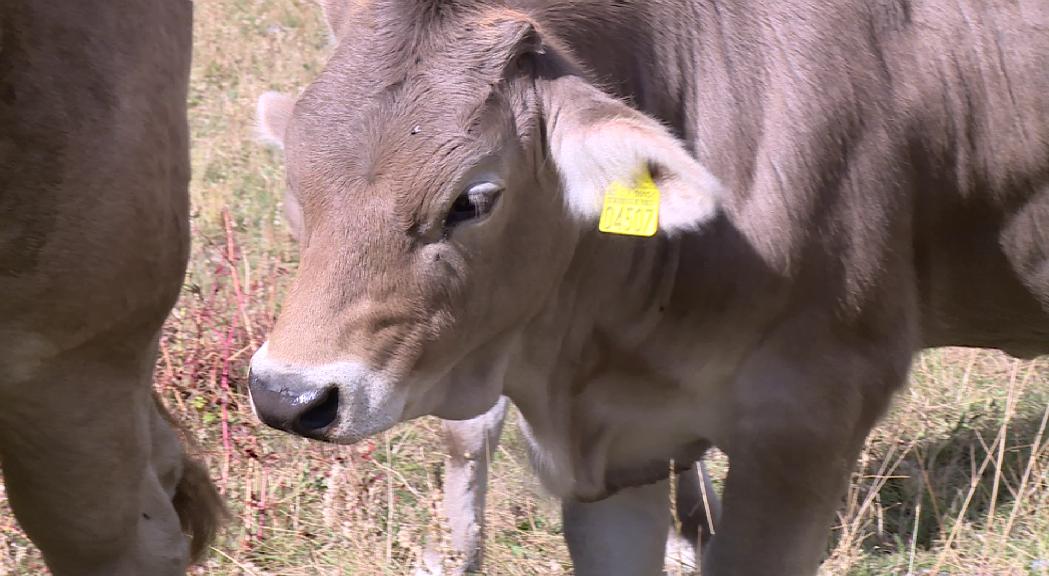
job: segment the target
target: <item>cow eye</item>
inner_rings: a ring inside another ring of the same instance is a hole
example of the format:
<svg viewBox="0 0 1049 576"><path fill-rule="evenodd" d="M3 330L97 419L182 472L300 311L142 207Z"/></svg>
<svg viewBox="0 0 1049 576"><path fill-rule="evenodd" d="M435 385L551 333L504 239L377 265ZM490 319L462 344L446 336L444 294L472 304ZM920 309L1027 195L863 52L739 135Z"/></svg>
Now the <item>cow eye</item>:
<svg viewBox="0 0 1049 576"><path fill-rule="evenodd" d="M503 189L501 185L493 182L483 182L469 187L458 196L452 205L445 219L445 228L450 229L462 223L480 219L488 215L494 207Z"/></svg>

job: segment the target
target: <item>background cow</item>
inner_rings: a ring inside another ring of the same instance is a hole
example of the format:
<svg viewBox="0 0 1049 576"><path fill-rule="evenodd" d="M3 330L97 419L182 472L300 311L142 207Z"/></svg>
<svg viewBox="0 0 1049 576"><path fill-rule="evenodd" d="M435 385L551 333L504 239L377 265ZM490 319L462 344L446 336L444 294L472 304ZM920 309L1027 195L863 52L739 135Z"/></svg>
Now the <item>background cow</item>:
<svg viewBox="0 0 1049 576"><path fill-rule="evenodd" d="M182 575L190 558L204 552L222 513L222 504L203 467L184 453L164 409L150 391L159 329L178 295L188 255L188 134L186 116L192 5L188 0L90 3L13 1L0 6L0 459L11 507L55 575ZM192 544L186 541L183 530L193 533Z"/></svg>
<svg viewBox="0 0 1049 576"><path fill-rule="evenodd" d="M287 132L288 181L304 215L302 263L277 325L252 361L252 395L262 420L304 436L351 443L424 413L459 419L484 412L505 392L522 411L540 455L535 460L547 487L578 503L603 500L597 507L566 506L566 535L584 531L593 554L572 552L578 574L656 573L663 550L646 537L669 518L658 509L668 461L690 461L712 441L730 456L723 520L704 560L704 574L814 574L831 522L863 440L906 377L912 354L926 345L978 345L1037 355L1049 346L1049 153L1049 7L1042 2L719 2L485 2L380 0L350 11L335 27L343 39L327 67L297 101Z"/></svg>

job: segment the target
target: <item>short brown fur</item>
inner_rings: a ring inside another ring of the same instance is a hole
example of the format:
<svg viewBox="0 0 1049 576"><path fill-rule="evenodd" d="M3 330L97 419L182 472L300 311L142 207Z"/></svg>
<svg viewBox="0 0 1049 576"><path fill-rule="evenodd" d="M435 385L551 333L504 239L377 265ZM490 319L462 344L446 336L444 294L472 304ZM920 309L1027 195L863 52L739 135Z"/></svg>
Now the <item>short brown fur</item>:
<svg viewBox="0 0 1049 576"><path fill-rule="evenodd" d="M863 439L905 380L912 354L925 346L995 346L1020 356L1049 352L1049 19L1049 4L1035 0L849 0L842 2L740 0L531 2L387 0L354 13L327 68L299 99L285 134L290 188L302 205L305 222L301 271L266 349L255 356L253 390L309 394L318 386L335 387L341 410L329 426L309 434L349 442L418 415L474 416L505 392L520 408L532 432L535 462L548 487L563 496L587 501L647 480L669 460L689 461L708 440L730 457L723 522L706 558L704 574L814 574L835 508ZM622 239L595 230L605 184L648 167L661 190L662 233L651 239ZM481 223L448 230L441 220L476 171L504 186L497 208ZM652 569L615 556L613 552L578 556L577 573L642 573ZM489 138L473 137L463 119L480 106L493 119Z"/></svg>
<svg viewBox="0 0 1049 576"><path fill-rule="evenodd" d="M191 550L181 526L193 532L192 552L202 552L218 525L221 507L204 469L184 453L175 432L152 397L151 383L161 326L178 296L189 252L188 194L189 136L186 109L192 30L192 4L187 0L126 1L75 3L13 0L0 5L0 461L12 510L56 576L173 576L185 573Z"/></svg>

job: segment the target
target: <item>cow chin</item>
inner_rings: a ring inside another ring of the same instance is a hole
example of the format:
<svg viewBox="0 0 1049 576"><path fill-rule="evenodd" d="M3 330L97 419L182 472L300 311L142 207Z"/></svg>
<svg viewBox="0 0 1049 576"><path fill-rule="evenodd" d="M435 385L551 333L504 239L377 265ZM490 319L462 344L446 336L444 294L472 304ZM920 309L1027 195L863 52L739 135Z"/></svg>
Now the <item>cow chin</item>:
<svg viewBox="0 0 1049 576"><path fill-rule="evenodd" d="M384 431L401 422L404 416L406 399L388 379L356 361L342 361L328 364L304 366L282 361L271 356L267 342L252 357L249 381L249 392L253 410L260 420L274 428L309 438L343 444L354 443Z"/></svg>
<svg viewBox="0 0 1049 576"><path fill-rule="evenodd" d="M469 391L474 393L461 394L451 393L441 398L436 406L429 414L445 420L468 420L479 416L491 410L496 404L501 396L501 390L495 387L488 387Z"/></svg>

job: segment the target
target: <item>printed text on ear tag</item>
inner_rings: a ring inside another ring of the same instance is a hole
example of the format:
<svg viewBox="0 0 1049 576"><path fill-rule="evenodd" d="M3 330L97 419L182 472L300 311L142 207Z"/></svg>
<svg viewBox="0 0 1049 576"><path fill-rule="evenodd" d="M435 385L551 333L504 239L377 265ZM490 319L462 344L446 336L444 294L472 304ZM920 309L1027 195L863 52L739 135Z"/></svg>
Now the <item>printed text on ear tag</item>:
<svg viewBox="0 0 1049 576"><path fill-rule="evenodd" d="M599 224L599 230L606 233L648 237L654 236L658 228L658 217L660 201L660 192L646 167L630 187L614 181L605 192L603 206Z"/></svg>

